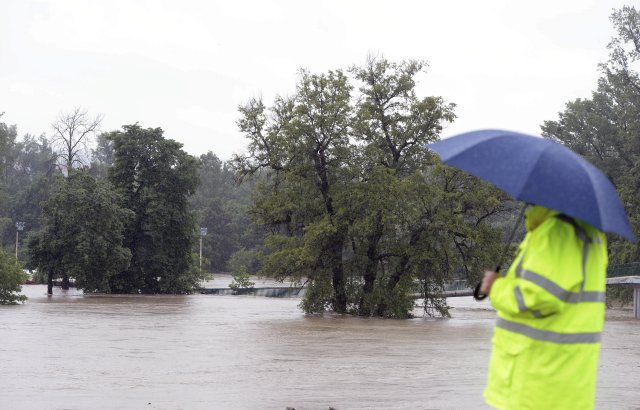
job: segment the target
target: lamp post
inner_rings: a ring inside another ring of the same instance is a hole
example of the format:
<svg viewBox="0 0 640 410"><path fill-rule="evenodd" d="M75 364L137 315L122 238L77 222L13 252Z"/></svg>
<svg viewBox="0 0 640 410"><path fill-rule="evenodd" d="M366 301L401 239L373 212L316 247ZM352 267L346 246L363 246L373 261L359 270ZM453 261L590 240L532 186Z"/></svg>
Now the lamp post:
<svg viewBox="0 0 640 410"><path fill-rule="evenodd" d="M207 230L209 230L205 227L201 227L200 230L200 258L199 260L200 270L202 270L202 253L203 237L207 235Z"/></svg>
<svg viewBox="0 0 640 410"><path fill-rule="evenodd" d="M19 221L15 223L16 229L16 243L15 252L16 262L18 262L18 246L19 236L19 232L24 230L25 226L25 222Z"/></svg>

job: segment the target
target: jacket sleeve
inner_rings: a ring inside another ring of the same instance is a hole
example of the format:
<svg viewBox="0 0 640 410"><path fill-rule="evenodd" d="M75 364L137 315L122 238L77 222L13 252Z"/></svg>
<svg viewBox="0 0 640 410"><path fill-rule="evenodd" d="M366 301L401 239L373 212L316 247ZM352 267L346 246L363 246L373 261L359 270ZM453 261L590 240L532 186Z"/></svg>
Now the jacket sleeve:
<svg viewBox="0 0 640 410"><path fill-rule="evenodd" d="M491 302L495 309L506 314L515 315L521 314L530 317L545 317L561 312L566 304L561 298L564 291L571 288L580 283L581 277L581 249L574 236L572 227L559 225L560 221L551 220L538 228L531 238L522 262L510 275L497 279L494 283L490 292ZM562 274L562 286L557 283L558 276Z"/></svg>
<svg viewBox="0 0 640 410"><path fill-rule="evenodd" d="M490 295L490 301L492 305L497 311L513 315L520 313L518 303L515 297L515 289L517 285L517 281L516 278L510 277L498 277L494 282L491 288Z"/></svg>
<svg viewBox="0 0 640 410"><path fill-rule="evenodd" d="M563 302L555 296L544 289L524 279L509 277L499 277L493 284L490 295L491 305L498 311L512 315L522 314L528 316L533 315L537 317L543 317L552 315L561 312L564 306Z"/></svg>

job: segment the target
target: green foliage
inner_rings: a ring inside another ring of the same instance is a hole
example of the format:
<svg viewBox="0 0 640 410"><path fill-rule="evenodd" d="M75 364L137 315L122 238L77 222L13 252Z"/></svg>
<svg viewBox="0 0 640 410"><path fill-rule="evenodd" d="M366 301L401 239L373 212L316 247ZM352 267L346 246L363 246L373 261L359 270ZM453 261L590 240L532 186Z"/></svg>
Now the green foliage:
<svg viewBox="0 0 640 410"><path fill-rule="evenodd" d="M17 136L17 127L14 125L11 126L3 122L0 122L0 176L6 178L7 174L14 162L13 155L14 157L14 148ZM0 118L1 118L4 113L0 113Z"/></svg>
<svg viewBox="0 0 640 410"><path fill-rule="evenodd" d="M97 138L96 148L91 150L92 158L89 169L90 174L101 180L107 179L109 168L113 165L114 159L114 152L113 143L109 136L118 131L114 131L110 133L101 133Z"/></svg>
<svg viewBox="0 0 640 410"><path fill-rule="evenodd" d="M251 250L246 250L244 248L234 253L229 262L229 265L232 271L233 280L229 285L230 288L235 290L252 288L256 284L250 280L252 269L254 274L256 270L257 257L256 252Z"/></svg>
<svg viewBox="0 0 640 410"><path fill-rule="evenodd" d="M122 206L132 211L134 215L126 225L123 244L132 252L131 266L110 279L111 292L128 293L187 293L198 285L202 275L198 268L193 269L194 262L190 254L195 245L195 230L194 217L190 211L188 201L198 185L198 161L183 151L180 143L164 138L161 128L142 128L137 124L124 127L124 131L108 134L113 143L114 163L108 176L122 199Z"/></svg>
<svg viewBox="0 0 640 410"><path fill-rule="evenodd" d="M491 225L504 208L505 195L462 172L441 166L424 148L424 144L437 140L445 122L453 121L455 106L438 97L418 97L415 91L417 76L427 64L419 61L391 62L383 58L370 58L364 66L349 69L359 84L357 95L347 76L339 70L317 75L301 70L295 95L290 98L277 97L272 107L266 107L261 100L255 99L240 107L239 129L249 138L248 155L233 159L240 178L261 173L263 177L257 185L252 215L256 223L268 230L260 274L278 279L310 284L301 306L305 312L316 313L328 309L368 316L409 317L420 281L431 284L432 291L422 293L440 314L447 315L446 307L436 287L453 278L477 279L484 268L492 265L499 251L500 232Z"/></svg>
<svg viewBox="0 0 640 410"><path fill-rule="evenodd" d="M46 272L38 270L33 270L32 273L31 279L34 284L47 284L48 276Z"/></svg>
<svg viewBox="0 0 640 410"><path fill-rule="evenodd" d="M312 281L310 281L307 287L305 295L299 306L305 313L314 314L320 314L332 308L331 302L334 293L334 289L330 280L330 276L326 275L318 275L316 279Z"/></svg>
<svg viewBox="0 0 640 410"><path fill-rule="evenodd" d="M234 253L229 260L228 264L232 272L239 271L242 267L251 274L256 274L260 269L260 258L261 254L254 249L248 249L242 248Z"/></svg>
<svg viewBox="0 0 640 410"><path fill-rule="evenodd" d="M295 99L277 98L269 116L264 105L260 100L253 100L240 108L242 116L238 123L239 127L250 139L248 156L235 158L235 165L242 177L262 169L276 172L268 174L267 180L257 187L256 207L253 214L257 223L269 230L272 237L268 242L277 245L287 236L294 240L304 234L304 230L313 226L318 229L310 229L310 236L301 241L295 248L270 249L272 255L265 261L263 270L271 276L281 279L289 275L295 277L300 275L273 257L273 253L282 252L305 272L321 275L330 275L334 293L330 296L333 309L340 312L347 311L344 271L341 253L347 239L345 221L340 220L336 201L346 179L340 176L342 166L349 157L350 146L348 133L351 89L345 74L340 71L331 71L326 74L313 75L302 69Z"/></svg>
<svg viewBox="0 0 640 410"><path fill-rule="evenodd" d="M232 273L233 279L229 286L232 290L246 289L250 289L254 287L255 283L250 280L250 274L243 265L237 270Z"/></svg>
<svg viewBox="0 0 640 410"><path fill-rule="evenodd" d="M243 184L239 184L235 179L235 174L233 169L211 152L200 156L200 164L199 175L200 183L194 194L190 199L190 203L194 210L197 221L197 226L208 228L208 233L203 239L203 255L206 255L209 262L203 265L204 269L215 271L225 271L232 270L229 264L230 259L234 253L243 249L260 248L264 238L264 232L251 221L250 212L254 187L259 178L245 178ZM255 268L250 268L249 272L255 272Z"/></svg>
<svg viewBox="0 0 640 410"><path fill-rule="evenodd" d="M25 222L26 232L39 229L39 219L41 210L40 203L48 197L49 178L55 171L55 157L50 145L44 137L36 138L26 134L20 141L17 137L17 127L0 122L0 242L6 250L15 249L15 221ZM18 245L22 244L24 235L20 235ZM23 248L19 246L21 254Z"/></svg>
<svg viewBox="0 0 640 410"><path fill-rule="evenodd" d="M26 300L26 296L18 294L21 290L21 285L26 281L27 276L13 257L0 249L0 304L14 304L18 302L22 302Z"/></svg>
<svg viewBox="0 0 640 410"><path fill-rule="evenodd" d="M119 206L120 199L108 183L97 180L84 171L71 170L67 179L59 177L55 180L49 199L43 203L42 229L30 235L28 241L29 266L43 273L51 271L54 277L66 276L75 278L76 286L87 292L112 292L109 282L114 275L127 268L132 253L122 246L124 224L133 217L131 212Z"/></svg>
<svg viewBox="0 0 640 410"><path fill-rule="evenodd" d="M567 103L564 111L560 113L558 121L545 121L542 128L544 136L562 143L583 156L602 170L610 179L617 189L629 217L632 227L638 236L640 231L640 151L640 76L636 69L640 54L640 14L634 7L626 6L612 14L611 19L617 33L608 46L610 53L609 61L601 66L602 74L598 81L597 88L590 99L579 99ZM610 239L610 259L612 264L626 263L640 260L640 244L633 244L613 235Z"/></svg>

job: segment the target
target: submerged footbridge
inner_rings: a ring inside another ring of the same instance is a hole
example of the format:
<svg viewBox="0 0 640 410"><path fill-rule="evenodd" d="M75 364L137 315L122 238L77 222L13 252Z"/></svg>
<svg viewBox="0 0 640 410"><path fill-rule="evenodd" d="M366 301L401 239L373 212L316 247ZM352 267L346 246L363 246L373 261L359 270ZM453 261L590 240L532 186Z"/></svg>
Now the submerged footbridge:
<svg viewBox="0 0 640 410"><path fill-rule="evenodd" d="M240 295L270 297L287 297L292 298L305 296L306 291L306 287L280 286L273 286L269 287L258 287L233 289L228 287L220 288L208 288L204 287L196 289L196 293L214 295ZM607 286L623 286L632 287L634 292L633 301L633 305L634 315L636 319L640 319L640 262L611 266L607 272ZM444 285L443 297L456 297L473 296L473 291L464 280L456 280ZM424 293L416 292L414 298L419 299L424 297Z"/></svg>
<svg viewBox="0 0 640 410"><path fill-rule="evenodd" d="M306 292L306 287L290 287L280 286L278 287L259 287L234 289L226 287L224 288L198 288L196 292L201 294L216 295L243 295L269 297L303 297ZM443 297L450 297L473 296L473 290L467 286L465 281L455 281L445 285ZM418 292L413 296L417 299L424 297L424 295Z"/></svg>
<svg viewBox="0 0 640 410"><path fill-rule="evenodd" d="M258 288L242 288L238 289L226 288L200 288L196 290L196 293L214 295L244 295L268 297L303 297L307 289L304 287L260 287Z"/></svg>
<svg viewBox="0 0 640 410"><path fill-rule="evenodd" d="M633 288L633 306L634 316L636 319L640 319L640 262L634 262L636 263L631 263L619 265L615 265L608 268L607 273L607 285L624 286Z"/></svg>

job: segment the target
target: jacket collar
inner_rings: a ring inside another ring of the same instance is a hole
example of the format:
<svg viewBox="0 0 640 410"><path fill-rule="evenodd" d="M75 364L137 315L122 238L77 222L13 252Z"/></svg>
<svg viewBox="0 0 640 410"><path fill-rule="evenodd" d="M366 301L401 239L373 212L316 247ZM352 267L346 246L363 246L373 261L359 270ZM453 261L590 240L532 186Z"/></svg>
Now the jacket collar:
<svg viewBox="0 0 640 410"><path fill-rule="evenodd" d="M530 232L534 230L548 219L560 213L555 210L551 209L538 205L531 205L525 212L525 223L527 231Z"/></svg>

